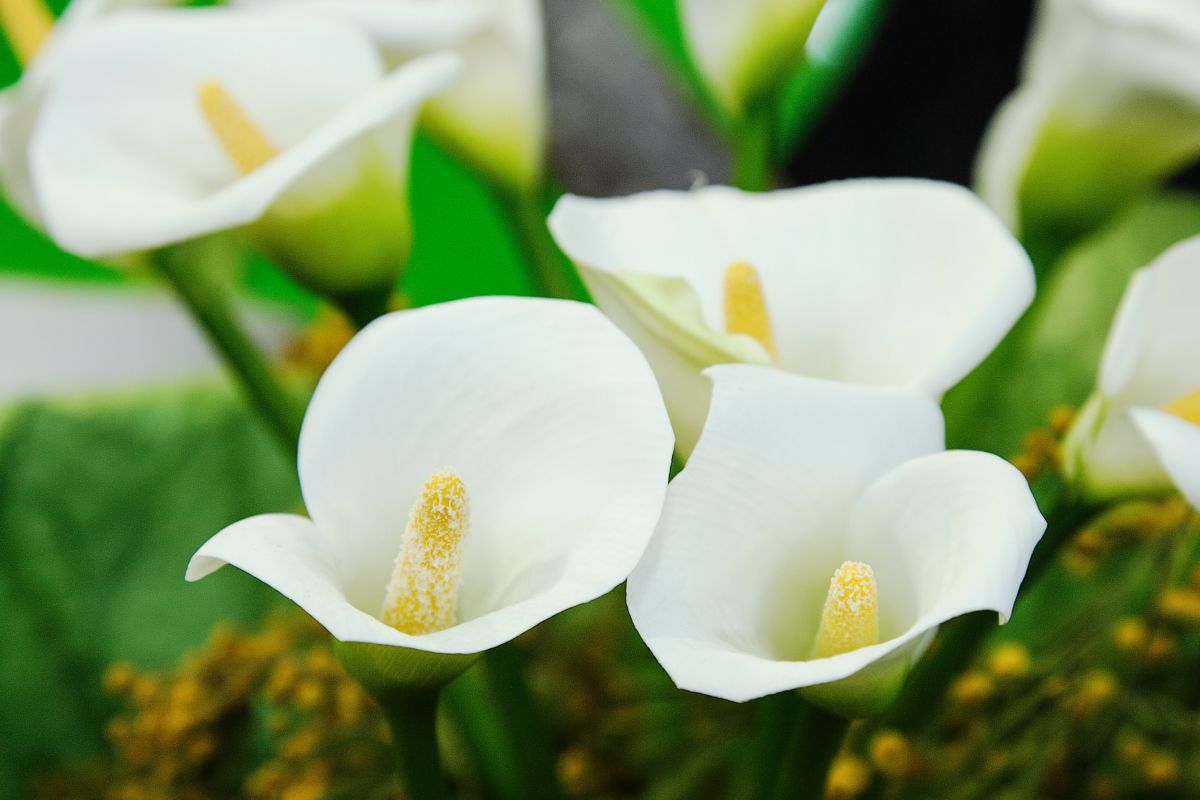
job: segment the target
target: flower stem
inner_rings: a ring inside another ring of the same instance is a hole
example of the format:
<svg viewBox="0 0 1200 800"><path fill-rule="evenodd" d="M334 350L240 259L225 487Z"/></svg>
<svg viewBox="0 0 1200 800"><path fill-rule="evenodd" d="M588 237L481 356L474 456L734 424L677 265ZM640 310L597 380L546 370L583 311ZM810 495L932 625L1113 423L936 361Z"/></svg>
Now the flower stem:
<svg viewBox="0 0 1200 800"><path fill-rule="evenodd" d="M732 181L735 186L746 191L766 191L773 187L774 181L773 175L775 151L774 143L775 123L773 112L769 105L765 104L760 108L749 111L746 117L733 130L732 144L733 148Z"/></svg>
<svg viewBox="0 0 1200 800"><path fill-rule="evenodd" d="M239 324L229 301L229 288L216 279L202 264L189 262L183 249L165 249L155 254L151 259L157 271L179 296L241 384L243 389L286 451L294 457L298 447L303 408L276 379L261 353Z"/></svg>
<svg viewBox="0 0 1200 800"><path fill-rule="evenodd" d="M898 698L884 718L884 725L902 730L910 730L928 716L929 710L939 699L954 677L972 660L987 637L998 625L996 615L988 610L958 617L943 626L933 650L915 666ZM1048 523L1047 530L1031 559L1017 599L1027 592L1053 562L1059 550L1096 510L1095 506L1068 495L1060 499Z"/></svg>
<svg viewBox="0 0 1200 800"><path fill-rule="evenodd" d="M503 800L560 800L565 796L558 782L551 743L531 693L522 675L520 655L513 644L509 643L485 652L476 666L449 687L448 698L491 790Z"/></svg>
<svg viewBox="0 0 1200 800"><path fill-rule="evenodd" d="M535 290L540 296L563 299L572 299L577 295L568 276L566 263L547 227L545 213L536 190L511 191L499 190L499 198L525 259L526 266Z"/></svg>
<svg viewBox="0 0 1200 800"><path fill-rule="evenodd" d="M751 797L755 800L817 800L822 797L829 765L839 750L849 724L848 720L820 709L807 702L796 692L785 692L760 701L763 718L753 745L753 764L754 783Z"/></svg>
<svg viewBox="0 0 1200 800"><path fill-rule="evenodd" d="M404 789L404 797L408 800L445 800L450 797L445 776L442 771L436 732L436 715L439 692L435 689L398 689L375 692L375 698L380 704L391 730L393 747L397 758L397 767Z"/></svg>

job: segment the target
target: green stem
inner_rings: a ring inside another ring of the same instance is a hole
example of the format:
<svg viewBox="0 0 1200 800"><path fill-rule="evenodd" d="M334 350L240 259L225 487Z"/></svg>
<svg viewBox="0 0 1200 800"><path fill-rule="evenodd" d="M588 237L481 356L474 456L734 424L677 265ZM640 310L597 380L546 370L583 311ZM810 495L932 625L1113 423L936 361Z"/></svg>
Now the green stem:
<svg viewBox="0 0 1200 800"><path fill-rule="evenodd" d="M522 674L521 655L512 642L487 651L482 657L482 677L490 695L495 712L504 722L504 727L522 776L523 791L521 796L533 800L559 800L564 794L558 782L552 745L534 698Z"/></svg>
<svg viewBox="0 0 1200 800"><path fill-rule="evenodd" d="M393 747L397 760L397 769L403 785L405 800L447 800L450 796L445 776L442 771L436 731L436 716L439 692L435 689L406 690L398 689L379 692L375 694L391 729Z"/></svg>
<svg viewBox="0 0 1200 800"><path fill-rule="evenodd" d="M551 744L537 711L532 695L521 674L520 655L510 643L486 652L475 666L447 688L447 700L487 785L495 796L505 800L558 800L565 795L558 784Z"/></svg>
<svg viewBox="0 0 1200 800"><path fill-rule="evenodd" d="M290 455L296 456L304 408L278 382L259 350L239 324L231 306L229 287L216 280L202 264L186 262L185 251L168 250L158 252L152 259L154 267L180 297L221 355L264 420Z"/></svg>
<svg viewBox="0 0 1200 800"><path fill-rule="evenodd" d="M760 192L770 190L774 184L774 146L775 122L772 108L767 104L762 104L759 108L748 112L746 117L733 129L732 184L746 191Z"/></svg>
<svg viewBox="0 0 1200 800"><path fill-rule="evenodd" d="M883 720L883 725L903 730L911 730L922 720L928 718L929 709L935 705L954 677L973 659L988 636L999 625L994 612L982 611L956 618L943 626L934 648L914 667L900 695ZM1059 502L1048 523L1047 531L1030 560L1018 599L1033 586L1053 561L1061 548L1096 510L1093 505L1082 502L1071 496L1065 496Z"/></svg>
<svg viewBox="0 0 1200 800"><path fill-rule="evenodd" d="M822 797L829 767L840 748L849 724L846 719L820 709L807 702L796 692L786 692L761 700L762 720L753 744L751 769L754 775L753 800L818 800Z"/></svg>
<svg viewBox="0 0 1200 800"><path fill-rule="evenodd" d="M567 272L568 266L547 227L546 215L536 191L499 191L500 201L523 253L532 283L537 293L545 297L564 299L574 299L575 292Z"/></svg>

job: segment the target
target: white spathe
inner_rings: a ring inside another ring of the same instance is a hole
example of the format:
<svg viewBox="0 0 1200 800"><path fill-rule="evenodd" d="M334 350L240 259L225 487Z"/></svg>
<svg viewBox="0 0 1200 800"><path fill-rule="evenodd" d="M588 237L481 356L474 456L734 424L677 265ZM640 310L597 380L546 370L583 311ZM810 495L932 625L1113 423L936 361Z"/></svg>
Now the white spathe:
<svg viewBox="0 0 1200 800"><path fill-rule="evenodd" d="M442 50L455 51L464 61L461 77L427 104L422 121L433 134L472 165L509 189L533 190L543 179L548 122L544 28L540 0L238 0L242 5L265 8L274 7L338 17L356 23L375 38L390 65L400 65L419 55Z"/></svg>
<svg viewBox="0 0 1200 800"><path fill-rule="evenodd" d="M389 315L372 324L352 340L321 380L306 416L300 441L299 474L309 518L277 514L249 518L218 533L193 558L186 577L194 581L229 563L259 578L301 606L340 640L445 654L474 654L499 645L562 610L602 595L625 579L642 554L661 512L673 444L669 424L652 374L638 350L594 308L578 303L538 299L478 298ZM412 504L432 472L452 468L464 481L471 508L456 626L424 635L403 634L377 619Z"/></svg>
<svg viewBox="0 0 1200 800"><path fill-rule="evenodd" d="M1074 235L1087 230L1200 155L1200 5L1190 0L1043 0L1028 48L1021 85L999 110L980 150L975 176L981 196L1015 229L1024 234L1049 229Z"/></svg>
<svg viewBox="0 0 1200 800"><path fill-rule="evenodd" d="M54 72L58 49L66 38L111 12L170 4L171 0L72 0L31 63L26 66L20 79L14 84L0 91L0 185L7 200L30 222L38 225L40 220L30 179L28 163L28 145L44 94L46 86Z"/></svg>
<svg viewBox="0 0 1200 800"><path fill-rule="evenodd" d="M643 348L657 374L673 420L681 453L686 455L694 445L706 416L710 384L700 373L707 366L730 362L770 363L768 353L751 337L724 333L722 273L735 261L749 262L759 273L782 370L854 383L914 386L937 397L970 372L999 342L1033 299L1034 277L1028 257L993 212L963 188L930 180L850 180L758 195L718 186L687 192L651 192L618 199L563 198L549 220L558 243L576 263L597 304Z"/></svg>
<svg viewBox="0 0 1200 800"><path fill-rule="evenodd" d="M62 247L88 257L104 257L161 247L239 227L269 255L317 289L339 295L393 279L406 259L411 237L406 194L411 130L423 100L449 84L458 69L452 54L428 55L388 74L371 40L352 25L292 14L263 14L225 9L172 9L126 13L92 25L63 44L30 144L32 176L47 229ZM234 99L280 153L250 174L240 175L201 112L197 92L204 81L217 81Z"/></svg>
<svg viewBox="0 0 1200 800"><path fill-rule="evenodd" d="M686 41L696 66L716 99L727 112L739 115L780 87L793 67L803 58L807 39L824 5L826 0L679 0L679 12Z"/></svg>
<svg viewBox="0 0 1200 800"><path fill-rule="evenodd" d="M1083 408L1065 442L1064 470L1085 494L1100 499L1160 493L1175 487L1195 506L1200 507L1200 424L1166 412L1164 408L1200 389L1200 236L1173 246L1150 266L1135 273L1122 300L1108 338L1100 366L1097 391Z"/></svg>
<svg viewBox="0 0 1200 800"><path fill-rule="evenodd" d="M739 702L805 686L816 701L850 716L870 714L887 704L939 624L964 613L991 609L1005 622L1045 523L1020 472L998 457L980 452L944 451L942 417L936 404L924 394L904 389L855 386L811 379L748 364L710 368L714 389L711 415L694 454L670 487L660 526L645 556L629 580L628 603L635 626L679 687ZM847 559L868 564L874 571L879 591L880 643L830 657L813 658L813 648L831 575Z"/></svg>

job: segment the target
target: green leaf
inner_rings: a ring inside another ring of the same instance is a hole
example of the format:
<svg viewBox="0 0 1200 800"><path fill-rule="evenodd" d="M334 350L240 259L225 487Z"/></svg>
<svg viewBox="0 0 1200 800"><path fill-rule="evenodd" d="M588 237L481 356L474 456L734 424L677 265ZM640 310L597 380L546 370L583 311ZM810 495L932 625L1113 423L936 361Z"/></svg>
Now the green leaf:
<svg viewBox="0 0 1200 800"><path fill-rule="evenodd" d="M1176 194L1147 201L1068 252L1052 272L1032 309L1002 344L973 374L948 394L944 403L948 442L955 447L982 449L1008 456L1018 452L1023 434L1044 423L1048 410L1060 404L1079 406L1092 391L1107 332L1132 272L1148 264L1173 244L1200 232L1200 197Z"/></svg>
<svg viewBox="0 0 1200 800"><path fill-rule="evenodd" d="M278 599L274 593L248 576L230 569L198 584L185 584L182 573L193 550L223 526L254 513L296 509L300 501L292 466L230 388L209 385L84 401L30 401L0 416L0 624L4 655L0 668L0 797L21 797L31 770L91 754L102 744L103 722L110 707L100 685L105 667L125 659L141 666L167 665L202 642L218 619L249 624Z"/></svg>

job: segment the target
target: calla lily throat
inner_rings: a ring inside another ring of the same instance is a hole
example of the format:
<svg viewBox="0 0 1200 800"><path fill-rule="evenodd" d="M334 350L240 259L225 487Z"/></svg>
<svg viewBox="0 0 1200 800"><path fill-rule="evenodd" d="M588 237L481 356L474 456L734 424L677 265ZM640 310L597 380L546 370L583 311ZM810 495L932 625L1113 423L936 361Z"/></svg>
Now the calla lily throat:
<svg viewBox="0 0 1200 800"><path fill-rule="evenodd" d="M742 260L728 266L724 275L724 307L726 331L731 334L746 334L758 341L770 355L773 361L779 362L761 280L755 268Z"/></svg>
<svg viewBox="0 0 1200 800"><path fill-rule="evenodd" d="M380 615L384 623L404 633L418 635L436 632L453 626L457 621L457 596L462 573L463 545L469 530L469 503L465 484L456 472L446 469L434 473L426 482L412 509Z"/></svg>
<svg viewBox="0 0 1200 800"><path fill-rule="evenodd" d="M277 156L279 151L270 141L225 88L215 80L204 80L197 88L197 99L208 126L240 173L246 175L251 173Z"/></svg>
<svg viewBox="0 0 1200 800"><path fill-rule="evenodd" d="M872 568L865 563L846 561L834 572L822 612L822 616L813 653L818 658L830 657L880 643L878 586Z"/></svg>

